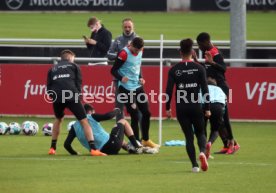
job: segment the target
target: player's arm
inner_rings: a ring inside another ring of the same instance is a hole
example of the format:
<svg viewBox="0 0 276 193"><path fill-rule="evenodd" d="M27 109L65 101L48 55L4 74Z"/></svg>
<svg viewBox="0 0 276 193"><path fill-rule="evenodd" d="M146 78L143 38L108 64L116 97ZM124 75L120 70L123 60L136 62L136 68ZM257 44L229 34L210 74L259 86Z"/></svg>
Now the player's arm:
<svg viewBox="0 0 276 193"><path fill-rule="evenodd" d="M127 54L125 50L121 50L123 51L120 51L116 59L115 60L113 67L111 69L111 74L117 79L121 81L124 78L120 75L119 70L125 62L127 59Z"/></svg>
<svg viewBox="0 0 276 193"><path fill-rule="evenodd" d="M222 72L225 72L227 67L222 56L220 55L222 54L217 54L219 55L214 56L213 61L214 61L213 66Z"/></svg>
<svg viewBox="0 0 276 193"><path fill-rule="evenodd" d="M93 114L90 116L94 117L92 118L99 122L109 120L114 118L117 114L121 113L120 110L121 109L116 108L112 111L104 114Z"/></svg>
<svg viewBox="0 0 276 193"><path fill-rule="evenodd" d="M64 143L64 148L72 155L78 155L78 153L73 149L71 145L76 136L75 130L72 128L71 128Z"/></svg>
<svg viewBox="0 0 276 193"><path fill-rule="evenodd" d="M110 48L109 49L107 54L107 58L112 61L116 59L118 52L118 42L116 38L113 43L112 43Z"/></svg>
<svg viewBox="0 0 276 193"><path fill-rule="evenodd" d="M76 68L75 73L75 83L77 88L80 94L81 92L82 78L81 71L79 66L75 64Z"/></svg>
<svg viewBox="0 0 276 193"><path fill-rule="evenodd" d="M47 91L51 90L52 81L51 70L52 72L51 68L48 72L47 77L47 90L46 88Z"/></svg>
<svg viewBox="0 0 276 193"><path fill-rule="evenodd" d="M206 53L205 51L206 62L207 62L213 66L213 67L222 72L225 72L226 70L226 65L223 58L221 54L219 53L212 54L211 52L207 51Z"/></svg>
<svg viewBox="0 0 276 193"><path fill-rule="evenodd" d="M167 99L166 106L167 115L170 119L171 115L171 109L170 105L171 105L172 94L174 86L174 80L173 73L172 69L171 69L168 74L168 77L166 90L166 94L168 97L168 101Z"/></svg>
<svg viewBox="0 0 276 193"><path fill-rule="evenodd" d="M200 68L199 71L200 75L199 73L199 82L203 97L204 101L204 103L203 108L205 112L205 116L208 117L211 115L210 112L210 97L208 87L207 81L206 72L204 68Z"/></svg>

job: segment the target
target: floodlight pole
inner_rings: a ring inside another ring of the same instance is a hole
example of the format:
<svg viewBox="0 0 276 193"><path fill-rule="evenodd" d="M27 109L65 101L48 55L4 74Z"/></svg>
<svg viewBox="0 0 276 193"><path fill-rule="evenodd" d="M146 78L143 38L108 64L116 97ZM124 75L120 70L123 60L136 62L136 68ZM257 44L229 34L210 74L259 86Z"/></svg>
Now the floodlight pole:
<svg viewBox="0 0 276 193"><path fill-rule="evenodd" d="M245 59L246 57L246 0L231 0L230 3L230 28L231 32L230 51L230 58L233 59ZM232 61L231 66L238 67L246 66L246 64L238 63L233 63Z"/></svg>
<svg viewBox="0 0 276 193"><path fill-rule="evenodd" d="M159 94L158 98L159 102L159 133L158 131L159 137L159 144L161 147L162 143L162 116L163 118L162 113L162 105L163 105L162 101L163 85L163 34L161 34L160 37L160 73L159 78L160 76L159 85Z"/></svg>

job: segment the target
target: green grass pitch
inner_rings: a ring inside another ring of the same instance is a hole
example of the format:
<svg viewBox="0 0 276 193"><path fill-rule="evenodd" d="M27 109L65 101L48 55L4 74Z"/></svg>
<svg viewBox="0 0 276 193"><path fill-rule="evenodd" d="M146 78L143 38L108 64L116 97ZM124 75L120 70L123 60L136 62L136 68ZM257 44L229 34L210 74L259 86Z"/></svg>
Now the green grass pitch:
<svg viewBox="0 0 276 193"><path fill-rule="evenodd" d="M160 39L160 33L164 34L164 38L168 40L175 39L180 39L190 37L195 39L198 33L205 31L209 32L214 40L230 40L230 14L226 12L189 12L167 13L154 13L110 12L72 13L9 13L0 12L0 21L1 25L0 30L0 38L59 38L64 39L68 38L77 39L81 39L83 35L90 35L90 32L86 25L88 18L92 16L96 16L100 18L105 26L112 32L114 38L120 34L121 34L121 20L126 17L132 17L135 23L136 32L145 39ZM247 40L276 40L276 27L275 22L276 12L247 12Z"/></svg>
<svg viewBox="0 0 276 193"><path fill-rule="evenodd" d="M21 123L25 120L32 120L38 122L40 126L40 132L35 136L26 136L22 135L14 136L8 135L0 136L0 193L65 193L88 192L104 193L108 192L117 193L127 193L131 192L140 193L150 192L155 193L180 193L184 192L195 193L203 192L208 193L271 193L275 192L276 166L276 151L275 140L276 132L274 123L233 123L234 133L242 147L235 155L214 155L215 159L209 161L209 171L196 174L191 173L191 165L184 147L161 147L160 154L150 155L130 155L121 150L120 155L103 157L90 157L87 151L75 140L73 146L83 155L79 156L71 156L63 149L62 144L66 136L66 125L72 119L66 119L63 125L62 132L58 143L56 156L47 155L51 139L51 137L42 136L41 127L44 123L54 120L43 118L1 117L0 121L10 122L15 121ZM163 141L175 139L183 140L183 135L177 122L172 120L165 120L163 127ZM151 121L151 138L156 142L158 137L158 121ZM217 140L213 147L212 153L221 147L221 141ZM111 128L115 121L110 121L103 124L107 128Z"/></svg>

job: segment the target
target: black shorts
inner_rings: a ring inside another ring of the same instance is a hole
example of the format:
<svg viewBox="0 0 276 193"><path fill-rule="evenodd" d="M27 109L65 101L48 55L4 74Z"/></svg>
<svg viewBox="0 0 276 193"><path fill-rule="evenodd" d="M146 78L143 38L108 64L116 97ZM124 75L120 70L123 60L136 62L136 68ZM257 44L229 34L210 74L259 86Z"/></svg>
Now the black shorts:
<svg viewBox="0 0 276 193"><path fill-rule="evenodd" d="M65 108L68 108L74 115L78 120L81 120L87 117L86 116L85 110L83 106L79 100L78 102L72 101L66 101L65 103L59 102L55 102L53 103L53 107L55 115L56 118L60 119L64 117L64 112Z"/></svg>
<svg viewBox="0 0 276 193"><path fill-rule="evenodd" d="M117 123L117 126L112 129L110 134L110 138L109 139L103 147L102 146L101 152L105 153L109 155L111 155L118 154L118 153L120 150L121 149L124 137L124 129L125 129L123 124L119 123Z"/></svg>

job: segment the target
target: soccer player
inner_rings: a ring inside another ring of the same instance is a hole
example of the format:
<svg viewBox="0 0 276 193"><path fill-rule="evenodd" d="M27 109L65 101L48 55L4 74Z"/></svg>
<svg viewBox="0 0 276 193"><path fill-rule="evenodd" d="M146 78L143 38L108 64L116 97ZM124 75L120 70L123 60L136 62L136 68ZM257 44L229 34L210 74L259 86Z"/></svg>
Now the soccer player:
<svg viewBox="0 0 276 193"><path fill-rule="evenodd" d="M141 62L143 51L144 43L143 38L137 37L132 40L129 46L122 49L119 53L111 70L112 75L120 82L118 82L119 88L118 87L119 92L117 98L117 100L121 103L125 104L127 110L131 117L131 126L133 130L136 139L140 140L139 133L139 128L138 123L139 119L138 114L138 109L142 115L141 123L142 137L142 145L152 148L156 148L160 147L149 139L150 118L151 114L149 110L149 106L147 98L144 91L143 86L145 82L141 75ZM123 96L126 100L122 100Z"/></svg>
<svg viewBox="0 0 276 193"><path fill-rule="evenodd" d="M167 116L171 118L171 109L170 105L172 97L173 88L176 87L176 107L177 119L179 122L186 139L186 148L187 152L192 164L192 172L199 172L199 166L196 159L196 155L194 143L194 134L196 135L199 148L200 152L199 157L201 164L201 168L204 172L208 170L208 164L207 159L205 153L206 142L206 138L204 130L204 116L209 117L211 113L210 112L209 97L205 69L200 65L192 61L193 43L192 39L184 39L180 41L180 54L182 58L182 61L174 66L170 69L168 75L168 79L166 91L169 100L167 101L166 106ZM201 102L201 92L206 99L202 108Z"/></svg>
<svg viewBox="0 0 276 193"><path fill-rule="evenodd" d="M118 154L123 145L124 133L128 137L131 143L135 148L135 153L143 153L143 147L138 144L134 135L132 129L127 121L123 119L119 120L116 125L112 130L110 134L106 132L100 123L102 121L109 120L116 116L116 114L120 113L120 110L117 108L110 112L102 115L100 114L96 114L93 107L85 103L84 107L87 114L88 121L91 126L93 132L95 143L96 148L102 150L100 151L109 155L113 155ZM89 149L89 145L86 140L85 137L82 126L78 120L71 128L67 137L64 143L65 149L72 155L77 155L78 153L73 149L71 145L73 141L76 137L85 148Z"/></svg>
<svg viewBox="0 0 276 193"><path fill-rule="evenodd" d="M113 61L114 60L116 59L118 54L124 47L128 46L133 39L137 36L135 32L134 31L134 26L133 22L131 18L124 18L122 22L122 27L123 31L122 35L118 36L111 45L110 49L109 47L108 56L107 54L108 59ZM117 121L123 118L124 118L123 107L125 106L119 102L117 99L118 91L118 81L115 77L114 81L115 87L115 96L116 102L115 106L121 110L121 114L116 115L116 119Z"/></svg>
<svg viewBox="0 0 276 193"><path fill-rule="evenodd" d="M61 53L61 61L57 64L52 67L48 72L47 83L47 92L53 100L53 105L54 113L56 118L53 127L51 146L49 152L50 156L56 154L56 145L60 131L60 127L63 120L65 108L68 108L75 116L79 121L82 126L83 130L85 134L85 138L89 147L90 154L93 156L101 156L105 154L96 149L94 142L93 134L90 126L86 117L86 114L82 104L81 103L79 98L81 91L82 78L80 69L78 65L74 63L75 54L69 50L63 50Z"/></svg>
<svg viewBox="0 0 276 193"><path fill-rule="evenodd" d="M203 53L205 58L205 64L203 64L205 67L207 72L207 76L211 76L212 77L216 80L217 84L223 91L226 95L228 98L229 94L229 87L226 81L225 76L226 68L226 64L224 63L224 59L219 50L211 43L211 39L209 34L205 32L201 32L197 37L197 41L199 48ZM224 144L224 148L220 151L221 153L232 154L240 148L239 144L234 140L233 134L231 126L229 116L228 107L226 104L225 108L224 119L224 123L226 130L224 136L227 136L227 139L222 136L222 140Z"/></svg>
<svg viewBox="0 0 276 193"><path fill-rule="evenodd" d="M210 98L210 106L211 116L209 117L211 129L210 127L210 131L211 130L208 141L206 147L206 155L207 159L209 158L211 151L211 147L213 143L214 143L218 136L218 132L220 132L223 127L223 117L225 108L226 100L226 96L225 94L220 87L217 86L216 81L214 78L210 77L207 78L208 83L208 87ZM207 127L208 119L209 118L205 117L205 132L207 135Z"/></svg>

